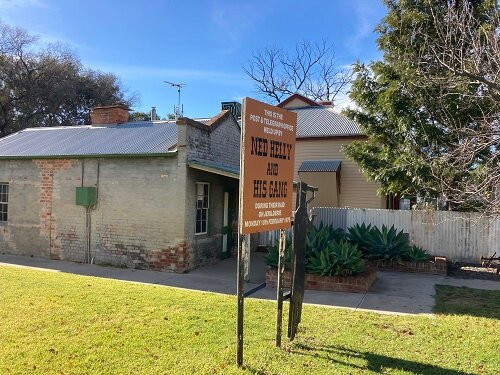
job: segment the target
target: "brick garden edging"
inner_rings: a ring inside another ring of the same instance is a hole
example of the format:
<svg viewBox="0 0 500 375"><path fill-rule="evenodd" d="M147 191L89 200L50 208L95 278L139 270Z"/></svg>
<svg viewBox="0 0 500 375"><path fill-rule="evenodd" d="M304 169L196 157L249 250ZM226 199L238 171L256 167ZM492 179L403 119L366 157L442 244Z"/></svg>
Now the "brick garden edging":
<svg viewBox="0 0 500 375"><path fill-rule="evenodd" d="M389 261L381 261L383 262L371 261L370 264L371 266L375 267L379 270L389 271L404 272L410 272L430 274L440 275L447 276L447 259L444 257L437 257L437 256L433 258L435 259L428 262L420 262L414 263L406 261L397 262Z"/></svg>
<svg viewBox="0 0 500 375"><path fill-rule="evenodd" d="M361 274L354 276L321 276L310 274L306 274L305 279L305 289L328 291L349 292L362 293L367 291L376 279L377 269L372 267L370 267ZM274 287L277 283L277 268L268 268L266 275L266 285ZM291 281L291 275L290 271L285 270L284 275L284 287L290 287Z"/></svg>

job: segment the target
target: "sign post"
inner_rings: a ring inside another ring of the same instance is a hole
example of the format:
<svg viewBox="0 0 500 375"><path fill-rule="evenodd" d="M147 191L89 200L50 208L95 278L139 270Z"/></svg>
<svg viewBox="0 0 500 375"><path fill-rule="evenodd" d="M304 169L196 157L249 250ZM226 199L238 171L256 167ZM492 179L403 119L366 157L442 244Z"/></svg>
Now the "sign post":
<svg viewBox="0 0 500 375"><path fill-rule="evenodd" d="M244 236L240 234L238 236L238 244L237 267L237 351L236 358L237 364L240 368L243 364L243 337L244 305L244 272L245 246Z"/></svg>
<svg viewBox="0 0 500 375"><path fill-rule="evenodd" d="M292 112L260 102L250 98L244 98L243 103L240 172L239 213L238 279L237 284L238 305L237 324L237 365L241 366L243 362L243 317L244 299L243 295L244 277L244 258L247 250L243 245L243 235L259 232L286 229L291 226L293 206L292 201L297 115Z"/></svg>
<svg viewBox="0 0 500 375"><path fill-rule="evenodd" d="M297 209L295 213L293 240L292 273L291 288L291 294L289 310L288 333L289 340L294 340L301 318L302 304L304 295L305 279L305 264L306 242L306 234L309 229L310 224L307 209L307 197L308 185L304 182L299 182L297 192L297 196L296 201Z"/></svg>
<svg viewBox="0 0 500 375"><path fill-rule="evenodd" d="M281 347L282 327L283 303L283 280L285 264L286 238L286 231L283 229L280 230L279 247L278 269L277 278L277 311L276 330L276 334L275 343L277 347Z"/></svg>

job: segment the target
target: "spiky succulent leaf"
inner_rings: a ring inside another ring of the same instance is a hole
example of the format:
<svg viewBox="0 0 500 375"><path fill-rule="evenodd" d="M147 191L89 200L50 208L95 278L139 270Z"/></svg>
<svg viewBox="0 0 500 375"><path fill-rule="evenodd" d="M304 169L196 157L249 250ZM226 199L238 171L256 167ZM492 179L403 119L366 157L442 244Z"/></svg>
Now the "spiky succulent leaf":
<svg viewBox="0 0 500 375"><path fill-rule="evenodd" d="M307 268L306 268L308 273L324 276L331 276L336 273L337 267L336 260L331 250L331 246L327 246L321 250L313 253L308 257Z"/></svg>
<svg viewBox="0 0 500 375"><path fill-rule="evenodd" d="M371 224L366 225L365 223L360 224L362 225L356 224L348 229L348 233L346 234L346 238L352 243L358 246L359 249L363 252L367 252L368 245L368 238L372 228Z"/></svg>
<svg viewBox="0 0 500 375"><path fill-rule="evenodd" d="M264 257L264 261L268 266L276 268L278 267L279 255L279 239L276 239L274 244L268 247L268 253ZM285 269L291 269L291 257L292 243L291 238L287 237L285 247Z"/></svg>
<svg viewBox="0 0 500 375"><path fill-rule="evenodd" d="M414 263L421 262L426 262L429 260L429 256L425 250L420 247L414 245L409 248L409 249L408 253L404 255L403 259Z"/></svg>
<svg viewBox="0 0 500 375"><path fill-rule="evenodd" d="M393 225L389 230L384 224L381 231L378 227L373 227L368 236L367 241L367 257L372 260L393 261L401 261L409 251L410 246L408 234L401 231L397 232Z"/></svg>
<svg viewBox="0 0 500 375"><path fill-rule="evenodd" d="M332 252L336 260L337 266L336 275L353 275L357 274L361 272L365 269L365 264L362 253L357 246L347 241L341 241L339 242L335 242L332 246Z"/></svg>

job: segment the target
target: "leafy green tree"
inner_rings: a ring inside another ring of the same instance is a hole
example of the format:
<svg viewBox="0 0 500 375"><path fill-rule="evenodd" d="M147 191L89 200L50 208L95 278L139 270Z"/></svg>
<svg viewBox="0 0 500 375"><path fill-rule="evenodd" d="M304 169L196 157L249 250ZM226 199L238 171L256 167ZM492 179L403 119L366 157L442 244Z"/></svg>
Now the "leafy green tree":
<svg viewBox="0 0 500 375"><path fill-rule="evenodd" d="M149 113L137 111L138 112L131 112L129 116L129 120L130 122L135 121L150 121L151 117L151 114ZM171 120L175 119L175 115L170 113L166 115L168 116L161 118L157 113L157 119L160 120Z"/></svg>
<svg viewBox="0 0 500 375"><path fill-rule="evenodd" d="M150 113L142 112L136 111L138 112L133 112L129 114L129 121L131 122L144 121L148 121L151 119L151 115Z"/></svg>
<svg viewBox="0 0 500 375"><path fill-rule="evenodd" d="M495 0L456 0L444 1L420 0L385 0L389 12L376 29L379 34L377 42L384 59L366 65L359 63L355 65L355 77L349 95L359 108L347 110L346 114L359 123L367 136L367 140L352 143L345 147L347 155L358 163L362 171L371 179L381 183L381 192L399 195L414 195L445 199L451 209L471 209L498 214L500 177L499 156L500 73L499 8Z"/></svg>
<svg viewBox="0 0 500 375"><path fill-rule="evenodd" d="M62 45L45 45L38 43L36 37L19 28L13 28L0 23L0 136L4 136L27 127L83 124L90 123L90 109L97 105L121 103L131 106L137 98L126 94L115 75L85 68L77 57Z"/></svg>

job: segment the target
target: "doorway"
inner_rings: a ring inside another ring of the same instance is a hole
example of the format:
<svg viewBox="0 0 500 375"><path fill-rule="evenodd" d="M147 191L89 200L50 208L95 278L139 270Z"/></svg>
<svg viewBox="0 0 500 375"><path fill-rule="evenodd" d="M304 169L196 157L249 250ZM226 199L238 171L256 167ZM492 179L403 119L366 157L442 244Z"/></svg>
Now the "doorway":
<svg viewBox="0 0 500 375"><path fill-rule="evenodd" d="M225 259L230 257L233 244L233 221L235 217L235 205L234 192L226 188L223 193L223 209L222 236L222 241L221 258Z"/></svg>

